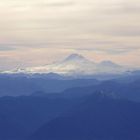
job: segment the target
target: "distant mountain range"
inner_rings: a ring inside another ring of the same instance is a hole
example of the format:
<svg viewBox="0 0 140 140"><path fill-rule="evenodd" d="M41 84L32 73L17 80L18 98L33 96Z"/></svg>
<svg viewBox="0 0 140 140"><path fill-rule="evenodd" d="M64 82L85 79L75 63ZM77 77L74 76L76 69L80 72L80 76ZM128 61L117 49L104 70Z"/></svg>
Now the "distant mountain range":
<svg viewBox="0 0 140 140"><path fill-rule="evenodd" d="M130 71L124 73L116 78L114 78L106 74L93 75L82 79L81 76L79 79L67 77L54 73L36 73L32 74L24 73L1 73L0 76L0 140L140 140L140 133L139 135L140 126L140 71ZM74 56L67 57L66 62L74 62L75 58L78 62L82 60L82 56ZM108 77L111 80L96 80L95 76L99 77L99 75ZM103 65L119 67L107 61L97 65ZM85 58L83 61L87 61Z"/></svg>
<svg viewBox="0 0 140 140"><path fill-rule="evenodd" d="M53 73L65 76L78 76L87 75L104 74L120 74L126 72L128 69L124 67L114 63L110 61L105 61L98 63L93 62L89 60L83 56L78 54L71 54L71 55L64 59L63 61L54 63L53 64L49 64L44 66L33 67L29 67L24 69L20 69L8 71L3 72L6 73L21 73L30 74L34 74L38 73L43 74Z"/></svg>
<svg viewBox="0 0 140 140"><path fill-rule="evenodd" d="M140 102L140 76L139 79L137 79L133 81L130 80L129 82L123 82L116 79L105 81L99 82L93 85L87 86L75 87L67 89L60 93L46 93L42 91L38 91L32 94L32 96L39 97L57 98L61 98L60 97L65 99L69 98L72 99L84 97L88 95L90 95L94 93L100 93L105 94L112 97L125 99L137 102Z"/></svg>
<svg viewBox="0 0 140 140"><path fill-rule="evenodd" d="M83 87L93 85L99 83L99 81L93 78L94 79L62 79L57 75L55 74L39 75L13 74L0 74L0 97L3 96L17 96L26 95L30 95L35 92L39 91L48 92L46 93L61 92L67 88L78 87Z"/></svg>
<svg viewBox="0 0 140 140"><path fill-rule="evenodd" d="M140 85L140 77L133 82L129 81L123 83L123 80L119 81L116 79L108 81L104 81L101 83L95 84L91 86L87 86L75 87L67 89L62 92L58 93L46 93L42 91L38 91L33 94L29 96L9 97L11 96L4 97L0 97L0 139L3 140L139 140L140 138L139 129L140 131ZM73 81L74 85L65 80L61 81L57 81L56 85L62 82L59 86L61 87L66 81L69 86L76 86L77 81ZM18 81L13 79L13 83L17 83L17 87L21 88ZM86 81L82 81L78 80L78 83L86 83ZM91 79L90 84L95 83ZM8 86L9 92L11 91L10 86ZM21 84L23 85L27 82L25 81ZM43 83L46 81L37 81ZM21 94L19 91L15 94Z"/></svg>

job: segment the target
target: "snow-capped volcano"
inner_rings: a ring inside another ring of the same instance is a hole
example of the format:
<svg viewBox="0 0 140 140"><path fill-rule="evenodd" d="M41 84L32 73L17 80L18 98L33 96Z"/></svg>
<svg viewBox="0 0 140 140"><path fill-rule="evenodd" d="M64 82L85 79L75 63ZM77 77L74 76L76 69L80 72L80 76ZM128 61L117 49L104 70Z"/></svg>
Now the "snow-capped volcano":
<svg viewBox="0 0 140 140"><path fill-rule="evenodd" d="M64 62L73 61L90 61L81 55L79 54L72 54L70 55L65 59L64 58Z"/></svg>
<svg viewBox="0 0 140 140"><path fill-rule="evenodd" d="M89 60L83 56L78 54L71 54L71 55L67 57L62 61L56 63L45 65L46 66L31 67L23 69L19 69L15 72L20 73L54 73L62 75L89 75L106 73L109 74L114 74L121 73L125 71L123 67L114 63L110 61L104 61L100 63L96 63Z"/></svg>
<svg viewBox="0 0 140 140"><path fill-rule="evenodd" d="M91 74L92 71L95 71L96 67L96 64L95 63L90 61L81 55L77 54L71 54L71 55L67 57L62 61L55 63L43 66L27 68L26 67L25 72L30 73L48 73L52 72L54 73L66 75L65 74L69 75L78 74L78 75L81 74Z"/></svg>

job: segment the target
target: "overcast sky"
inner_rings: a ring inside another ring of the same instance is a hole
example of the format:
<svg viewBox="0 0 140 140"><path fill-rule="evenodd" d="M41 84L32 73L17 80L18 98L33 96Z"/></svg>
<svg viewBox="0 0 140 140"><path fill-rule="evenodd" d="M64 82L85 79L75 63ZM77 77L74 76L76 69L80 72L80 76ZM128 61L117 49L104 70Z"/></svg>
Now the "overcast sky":
<svg viewBox="0 0 140 140"><path fill-rule="evenodd" d="M139 62L140 52L140 0L0 0L0 70L21 67L33 66L42 65L56 61L61 60L68 55L72 53L79 53L84 55L90 59L96 62L104 60L111 60L117 63L128 65L136 66L140 66L140 60Z"/></svg>

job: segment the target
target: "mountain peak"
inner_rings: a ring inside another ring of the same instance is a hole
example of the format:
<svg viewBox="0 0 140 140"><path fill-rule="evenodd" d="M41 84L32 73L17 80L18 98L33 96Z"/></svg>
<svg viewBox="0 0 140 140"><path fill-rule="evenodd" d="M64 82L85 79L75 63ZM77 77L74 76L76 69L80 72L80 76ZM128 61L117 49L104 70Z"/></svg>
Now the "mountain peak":
<svg viewBox="0 0 140 140"><path fill-rule="evenodd" d="M104 60L106 61L103 61L99 64L105 66L110 66L111 67L112 66L119 67L119 65L115 63L113 63L113 62L109 60Z"/></svg>
<svg viewBox="0 0 140 140"><path fill-rule="evenodd" d="M75 54L77 53L73 54L72 54L67 57L64 61L79 60L85 60L87 59L83 56L79 54Z"/></svg>

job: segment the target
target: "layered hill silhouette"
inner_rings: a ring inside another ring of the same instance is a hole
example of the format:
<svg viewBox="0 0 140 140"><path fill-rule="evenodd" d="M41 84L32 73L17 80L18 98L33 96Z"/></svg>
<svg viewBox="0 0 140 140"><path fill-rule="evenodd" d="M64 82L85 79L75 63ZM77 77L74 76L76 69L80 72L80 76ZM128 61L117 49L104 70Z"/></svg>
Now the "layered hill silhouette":
<svg viewBox="0 0 140 140"><path fill-rule="evenodd" d="M109 80L100 82L93 85L82 87L75 87L67 89L66 88L63 92L57 93L48 93L41 91L36 92L31 95L34 96L43 97L54 98L58 98L60 97L66 99L64 98L72 99L84 97L92 94L98 92L119 98L126 99L128 100L140 102L140 78L138 79L127 82L121 82L118 80Z"/></svg>
<svg viewBox="0 0 140 140"><path fill-rule="evenodd" d="M30 140L133 140L139 140L140 138L139 129L140 131L140 111L139 113L140 104L138 103L131 102L126 100L121 100L115 99L100 93L101 94L96 94L92 95L87 98L81 103L76 107L68 113L49 122L44 125L35 132L29 139Z"/></svg>
<svg viewBox="0 0 140 140"><path fill-rule="evenodd" d="M57 99L50 99L43 97L42 97L23 96L19 97L1 97L0 100L0 139L3 140L24 140L37 130L40 127L51 120L56 118L68 110L73 106L79 102L78 100L72 100L59 98Z"/></svg>
<svg viewBox="0 0 140 140"><path fill-rule="evenodd" d="M111 80L96 80L95 75L84 78L80 78L78 79L67 76L67 77L54 73L44 74L34 73L36 74L22 73L0 73L0 139L5 140L76 140L139 140L140 138L139 132L140 128L140 80L140 71L131 71L114 78L108 78ZM81 56L73 55L64 60L65 62L72 63L78 61L90 61ZM107 61L97 65L100 66L100 65L118 67L118 66ZM97 64L90 62L96 66ZM103 75L108 77L108 74Z"/></svg>
<svg viewBox="0 0 140 140"><path fill-rule="evenodd" d="M75 87L56 93L49 93L42 91L37 91L32 93L28 96L10 97L0 97L0 139L9 140L20 140L24 139L45 140L45 139L52 140L66 139L69 140L85 140L89 139L90 140L94 139L101 140L113 140L111 139L120 140L138 140L139 138L138 132L139 128L140 116L139 112L140 104L140 78L137 77L128 81L127 79L116 79L97 83L93 81L94 84L89 86ZM92 80L88 82L91 84Z"/></svg>
<svg viewBox="0 0 140 140"><path fill-rule="evenodd" d="M99 81L93 78L94 79L62 79L52 78L52 74L48 76L49 75L24 75L18 74L20 75L14 74L0 74L0 97L3 96L15 96L30 95L34 93L35 92L39 91L43 91L49 93L57 92L61 92L66 89L68 88L77 87L82 87L86 86L93 85L99 82Z"/></svg>

